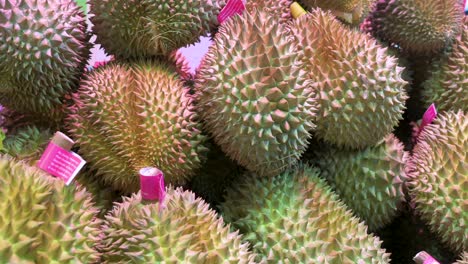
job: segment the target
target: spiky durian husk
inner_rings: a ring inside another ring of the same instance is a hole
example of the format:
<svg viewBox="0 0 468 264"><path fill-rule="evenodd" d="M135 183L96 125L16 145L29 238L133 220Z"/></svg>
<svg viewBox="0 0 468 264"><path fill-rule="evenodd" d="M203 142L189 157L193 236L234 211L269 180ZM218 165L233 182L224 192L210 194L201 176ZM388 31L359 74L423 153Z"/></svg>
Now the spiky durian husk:
<svg viewBox="0 0 468 264"><path fill-rule="evenodd" d="M318 177L319 171L308 166L301 166L293 170L285 172L271 179L254 177L250 175L240 183L235 185L227 192L226 201L221 207L225 220L230 222L244 234L246 239L253 245L254 252L259 254L258 260L267 263L389 263L389 255L380 247L381 241L372 235L367 234L367 226L353 215L332 191L325 181Z"/></svg>
<svg viewBox="0 0 468 264"><path fill-rule="evenodd" d="M182 82L164 62L138 62L134 64L112 63L91 72L83 82L75 98L75 106L68 120L71 133L80 147L79 151L105 183L125 192L134 192L139 190L139 181L138 172L142 167L155 166L162 170L168 183L182 184L193 175L195 169L201 166L201 155L205 148L202 143L206 139L201 133L197 117L193 110L192 99Z"/></svg>
<svg viewBox="0 0 468 264"><path fill-rule="evenodd" d="M408 165L407 169L410 177L409 186L411 196L422 219L427 222L433 232L438 234L442 241L458 252L467 249L468 241L468 213L467 209L468 193L466 189L468 182L468 156L467 152L468 146L468 117L466 113L453 111L440 114L431 125L426 126L418 138L418 142L413 151L413 155Z"/></svg>
<svg viewBox="0 0 468 264"><path fill-rule="evenodd" d="M359 24L368 14L372 3L377 0L331 0L333 1L325 0L301 0L305 8L311 11L314 9L319 8L330 11L338 18L343 21L347 23L355 26Z"/></svg>
<svg viewBox="0 0 468 264"><path fill-rule="evenodd" d="M16 111L36 116L40 118L57 122L63 117L63 97L74 89L77 85L78 78L83 71L83 64L87 57L88 52L86 43L87 39L84 16L80 9L73 0L8 0L0 2L0 103Z"/></svg>
<svg viewBox="0 0 468 264"><path fill-rule="evenodd" d="M106 263L234 263L252 263L254 255L248 250L248 244L241 242L241 236L236 232L231 232L228 225L224 224L223 220L213 210L209 209L209 205L189 191L184 191L180 188L175 189L168 187L162 209L159 203L142 203L140 194L135 194L130 197L125 197L122 203L116 205L112 211L107 215L103 229L105 236L102 249L104 259Z"/></svg>
<svg viewBox="0 0 468 264"><path fill-rule="evenodd" d="M251 13L255 12L255 9L262 10L269 12L274 17L279 18L279 22L284 23L289 22L292 18L290 9L290 5L294 2L291 0L252 0L247 2L245 7L247 12L251 12Z"/></svg>
<svg viewBox="0 0 468 264"><path fill-rule="evenodd" d="M0 263L94 263L99 261L100 255L95 248L99 240L101 222L96 219L97 211L93 206L90 195L85 190L75 186L65 186L62 180L47 175L33 167L29 167L25 163L16 161L6 156L0 156L0 205L2 214L0 216Z"/></svg>
<svg viewBox="0 0 468 264"><path fill-rule="evenodd" d="M442 59L433 63L431 71L431 77L423 83L422 97L424 102L428 106L433 103L435 103L439 111L457 110L468 111L468 19L465 19L465 23L461 35L457 37L451 48L451 51L444 55Z"/></svg>
<svg viewBox="0 0 468 264"><path fill-rule="evenodd" d="M180 76L184 81L192 81L193 77L189 63L186 57L179 50L172 52L168 57L168 61L172 62L175 66L175 69Z"/></svg>
<svg viewBox="0 0 468 264"><path fill-rule="evenodd" d="M319 167L321 171L321 176L327 180L347 206L368 225L371 230L375 230L389 224L396 216L399 208L405 199L403 187L406 180L405 165L408 158L408 153L404 151L404 146L392 133L375 146L369 147L361 151L356 151L342 150L331 148L321 149L317 150L315 158L311 161Z"/></svg>
<svg viewBox="0 0 468 264"><path fill-rule="evenodd" d="M242 168L224 154L218 146L213 143L209 147L210 150L207 155L207 160L200 170L195 174L190 183L189 188L212 206L218 205L223 199L227 186L228 188L237 176L242 175L245 169Z"/></svg>
<svg viewBox="0 0 468 264"><path fill-rule="evenodd" d="M213 29L218 26L217 15L225 4L224 0L217 1L213 0L202 1L194 0L178 0L168 2L164 0L129 1L125 0L90 0L91 13L95 15L90 19L94 25L93 31L96 33L98 42L103 45L106 50L118 57L124 58L166 55L179 48L197 42L200 36L205 36Z"/></svg>
<svg viewBox="0 0 468 264"><path fill-rule="evenodd" d="M335 145L348 148L362 148L373 145L390 133L401 118L405 108L404 104L407 97L405 89L407 82L401 78L403 68L398 66L397 58L390 55L387 49L383 47L368 35L347 28L336 20L331 14L317 9L311 13L298 18L291 25L290 29L296 37L301 49L300 57L305 60L309 78L313 81L313 86L319 106L316 123L317 127L315 133L317 137Z"/></svg>
<svg viewBox="0 0 468 264"><path fill-rule="evenodd" d="M460 0L434 0L430 1L424 0L378 0L375 4L369 16L362 26L363 30L370 32L376 37L384 41L400 46L404 51L416 54L423 54L436 53L446 46L456 35L460 29L463 16L463 9Z"/></svg>
<svg viewBox="0 0 468 264"><path fill-rule="evenodd" d="M311 90L305 79L306 73L298 59L298 47L284 30L282 23L277 23L277 19L266 11L257 11L252 13L244 12L242 16L233 16L221 26L196 76L195 88L198 93L198 107L206 128L214 137L215 141L227 155L248 169L262 175L274 175L297 161L305 149L310 135L308 131L314 128L312 121L315 115L315 101L310 94Z"/></svg>
<svg viewBox="0 0 468 264"><path fill-rule="evenodd" d="M460 256L460 259L455 262L454 264L468 264L468 252L464 251Z"/></svg>
<svg viewBox="0 0 468 264"><path fill-rule="evenodd" d="M13 134L8 134L3 143L7 154L18 159L26 162L31 165L35 165L35 162L39 160L41 156L53 134L49 129L42 129L36 126L29 125L24 127L20 128Z"/></svg>

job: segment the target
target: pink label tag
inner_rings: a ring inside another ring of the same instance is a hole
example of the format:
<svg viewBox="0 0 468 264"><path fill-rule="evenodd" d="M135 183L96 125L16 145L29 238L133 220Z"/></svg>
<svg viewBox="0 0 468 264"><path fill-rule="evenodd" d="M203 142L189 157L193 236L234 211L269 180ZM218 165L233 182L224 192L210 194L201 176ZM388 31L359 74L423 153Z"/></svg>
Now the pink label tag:
<svg viewBox="0 0 468 264"><path fill-rule="evenodd" d="M421 124L419 128L419 133L421 133L423 131L424 127L428 125L433 122L433 121L437 116L437 111L434 103L430 105L430 106L426 111L423 116L423 118Z"/></svg>
<svg viewBox="0 0 468 264"><path fill-rule="evenodd" d="M432 257L430 256L429 256L424 260L423 264L440 264L439 262Z"/></svg>
<svg viewBox="0 0 468 264"><path fill-rule="evenodd" d="M54 143L50 142L47 147L40 159L37 166L41 169L56 177L60 178L64 181L66 185L69 185L84 165L86 162L78 154L64 149Z"/></svg>
<svg viewBox="0 0 468 264"><path fill-rule="evenodd" d="M144 200L158 200L160 203L163 202L165 195L165 188L164 177L163 173L159 170L155 168L151 167L147 167L140 170L139 174L140 174L141 195Z"/></svg>
<svg viewBox="0 0 468 264"><path fill-rule="evenodd" d="M227 20L230 17L236 14L241 14L245 10L245 6L243 1L241 0L228 0L226 6L222 9L217 18L220 24Z"/></svg>

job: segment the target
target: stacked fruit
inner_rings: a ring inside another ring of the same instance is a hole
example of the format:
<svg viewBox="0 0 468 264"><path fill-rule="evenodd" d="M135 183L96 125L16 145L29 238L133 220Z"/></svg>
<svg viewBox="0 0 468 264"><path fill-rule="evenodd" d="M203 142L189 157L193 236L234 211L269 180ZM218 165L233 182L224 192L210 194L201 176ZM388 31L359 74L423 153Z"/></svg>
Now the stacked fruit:
<svg viewBox="0 0 468 264"><path fill-rule="evenodd" d="M73 0L0 0L0 126L0 151L0 263L391 263L407 263L421 249L446 262L465 261L468 242L468 23L460 0L367 0L301 1L302 6L287 0L236 1L154 0L90 0L83 10ZM70 186L35 167L55 130L67 133L76 143L75 149L88 163ZM140 191L139 169L153 166L163 171L167 185L165 199L157 203L145 202ZM186 58L177 50L211 34L212 43L194 75L190 72ZM91 34L116 59L91 70L84 70L89 57ZM439 112L435 119L422 118L425 109L434 103ZM84 10L88 10L92 31L87 31Z"/></svg>

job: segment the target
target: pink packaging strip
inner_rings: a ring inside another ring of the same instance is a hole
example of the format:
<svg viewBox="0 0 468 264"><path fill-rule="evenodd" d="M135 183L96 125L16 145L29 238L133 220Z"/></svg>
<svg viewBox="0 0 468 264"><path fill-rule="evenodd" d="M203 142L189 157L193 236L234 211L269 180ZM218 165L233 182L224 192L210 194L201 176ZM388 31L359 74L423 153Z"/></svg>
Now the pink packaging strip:
<svg viewBox="0 0 468 264"><path fill-rule="evenodd" d="M228 0L226 6L222 9L217 18L219 23L221 24L225 21L230 17L236 14L241 14L245 10L245 6L243 1L241 0Z"/></svg>
<svg viewBox="0 0 468 264"><path fill-rule="evenodd" d="M434 103L432 104L431 104L424 114L423 117L421 124L419 128L419 133L421 133L425 127L426 126L432 123L435 118L437 117L437 111Z"/></svg>
<svg viewBox="0 0 468 264"><path fill-rule="evenodd" d="M160 203L163 202L165 195L165 186L163 173L159 169L151 167L147 167L139 170L141 191L142 199L151 201L158 200Z"/></svg>
<svg viewBox="0 0 468 264"><path fill-rule="evenodd" d="M67 150L57 145L52 142L50 142L47 147L40 159L37 166L41 169L52 175L61 179L68 185L72 182L75 177L82 168L86 162L80 156L73 152Z"/></svg>

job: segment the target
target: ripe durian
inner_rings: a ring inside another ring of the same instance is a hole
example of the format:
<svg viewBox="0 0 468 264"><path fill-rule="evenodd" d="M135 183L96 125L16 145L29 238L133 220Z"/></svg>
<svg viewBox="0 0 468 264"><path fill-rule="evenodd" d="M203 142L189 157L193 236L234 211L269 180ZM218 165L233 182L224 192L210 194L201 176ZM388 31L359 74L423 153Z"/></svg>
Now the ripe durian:
<svg viewBox="0 0 468 264"><path fill-rule="evenodd" d="M460 259L455 262L454 264L468 264L468 252L464 251L460 256Z"/></svg>
<svg viewBox="0 0 468 264"><path fill-rule="evenodd" d="M101 222L96 218L97 210L92 204L90 194L80 187L72 185L67 187L62 180L48 175L39 170L5 156L0 156L0 206L1 210L0 219L0 263L98 263L101 254L96 251L99 240Z"/></svg>
<svg viewBox="0 0 468 264"><path fill-rule="evenodd" d="M144 57L149 56L166 55L179 48L197 42L200 36L206 36L213 29L218 26L217 16L225 4L224 0L217 1L213 0L202 1L194 0L178 0L174 1L156 0L139 1L135 0L90 0L90 12L95 16L90 18L94 25L93 30L97 36L97 41L109 52L121 58Z"/></svg>
<svg viewBox="0 0 468 264"><path fill-rule="evenodd" d="M397 216L398 209L405 200L404 187L404 183L406 180L405 166L408 159L408 153L404 151L404 146L392 133L375 146L369 147L365 149L356 151L352 150L341 150L333 148L320 149L316 151L316 157L310 161L318 166L321 172L321 176L325 178L347 206L368 225L371 230L375 230L388 224Z"/></svg>
<svg viewBox="0 0 468 264"><path fill-rule="evenodd" d="M451 247L454 251L459 252L467 249L468 241L468 194L467 190L468 178L468 115L461 111L456 112L450 111L441 114L421 132L407 168L409 177L409 191L417 211L421 217L430 227L432 231L440 236L442 241Z"/></svg>
<svg viewBox="0 0 468 264"><path fill-rule="evenodd" d="M254 171L261 175L275 175L298 160L305 149L310 135L309 130L314 129L313 120L316 112L315 101L311 95L311 90L307 82L303 65L298 59L298 47L285 31L282 23L277 23L277 19L266 11L255 10L253 13L245 12L240 16L234 16L222 24L197 73L194 87L198 93L198 108L208 132L212 134L215 141L227 155L249 170Z"/></svg>
<svg viewBox="0 0 468 264"><path fill-rule="evenodd" d="M90 72L82 84L75 98L75 105L68 119L70 132L80 147L79 152L106 185L110 185L116 189L125 192L134 192L139 190L139 182L138 171L143 167L155 166L162 170L168 183L177 184L184 184L201 165L201 155L207 150L203 145L205 138L201 133L201 127L193 110L192 98L177 75L163 62L138 62L134 64L111 63Z"/></svg>
<svg viewBox="0 0 468 264"><path fill-rule="evenodd" d="M399 46L404 51L416 54L429 54L438 52L446 46L456 35L460 29L463 16L463 9L459 0L379 0L373 5L373 9L368 17L362 26L363 30L370 32L376 37L386 42Z"/></svg>
<svg viewBox="0 0 468 264"><path fill-rule="evenodd" d="M439 111L457 110L468 111L468 19L465 19L465 22L462 33L457 37L448 53L443 55L442 59L435 61L431 73L431 77L423 83L423 88L422 92L423 100L428 107L431 103L435 103Z"/></svg>
<svg viewBox="0 0 468 264"><path fill-rule="evenodd" d="M252 263L254 255L249 251L247 243L242 243L238 232L230 232L229 227L213 210L209 209L209 205L189 191L184 191L180 188L174 189L169 186L163 204L157 203L142 203L140 194L134 194L130 197L125 197L122 203L116 204L114 208L106 217L106 221L103 227L104 237L102 250L105 263L237 263Z"/></svg>
<svg viewBox="0 0 468 264"><path fill-rule="evenodd" d="M313 86L319 106L316 122L317 128L314 133L317 137L337 146L356 149L374 145L391 132L401 119L405 108L404 104L407 97L405 89L407 82L401 78L403 68L398 66L397 58L390 55L389 51L368 35L347 28L334 18L331 14L317 9L311 13L302 16L293 21L290 28L299 43L301 51L300 57L305 60L309 78L313 81Z"/></svg>
<svg viewBox="0 0 468 264"><path fill-rule="evenodd" d="M252 0L247 2L245 7L247 12L255 12L255 9L261 10L265 10L270 13L270 15L274 16L278 18L280 22L285 23L291 20L292 18L290 10L290 5L294 2L291 0Z"/></svg>
<svg viewBox="0 0 468 264"><path fill-rule="evenodd" d="M73 0L6 0L0 2L0 103L16 111L32 115L44 120L59 122L64 115L64 96L77 87L78 80L84 69L84 65L88 55L87 35L84 15Z"/></svg>
<svg viewBox="0 0 468 264"><path fill-rule="evenodd" d="M234 185L227 193L226 202L221 205L221 211L226 221L230 222L244 234L246 239L253 245L254 252L258 254L258 261L265 263L372 263L389 263L389 255L380 247L381 241L376 237L367 233L367 226L352 214L333 192L323 179L319 178L319 171L309 166L302 166L293 170L287 171L273 178L260 178L249 175L240 183Z"/></svg>

